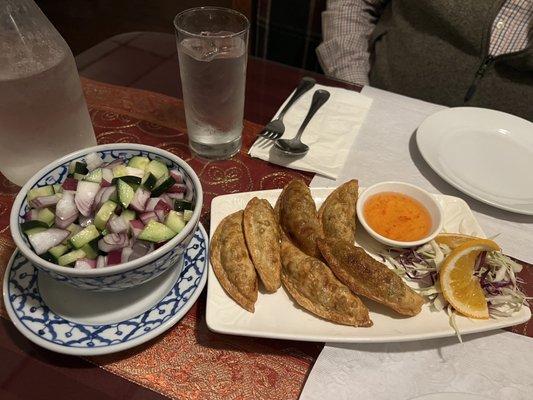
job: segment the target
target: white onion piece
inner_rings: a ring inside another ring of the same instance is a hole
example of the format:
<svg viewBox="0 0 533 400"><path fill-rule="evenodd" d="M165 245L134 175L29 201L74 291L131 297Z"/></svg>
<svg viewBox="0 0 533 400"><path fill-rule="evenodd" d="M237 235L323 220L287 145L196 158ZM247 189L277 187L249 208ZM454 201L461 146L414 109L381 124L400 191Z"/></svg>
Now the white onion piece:
<svg viewBox="0 0 533 400"><path fill-rule="evenodd" d="M29 221L34 220L38 218L38 211L34 209L31 209L25 214L24 219L25 221Z"/></svg>
<svg viewBox="0 0 533 400"><path fill-rule="evenodd" d="M62 242L69 236L70 232L66 230L54 228L51 228L46 230L29 236L30 243L38 255L42 254L46 252L51 248L58 245Z"/></svg>
<svg viewBox="0 0 533 400"><path fill-rule="evenodd" d="M103 268L107 266L107 256L101 255L100 254L97 258L96 264L96 268Z"/></svg>
<svg viewBox="0 0 533 400"><path fill-rule="evenodd" d="M125 263L129 261L131 254L132 256L133 251L132 247L126 247L122 249L121 258L121 263Z"/></svg>
<svg viewBox="0 0 533 400"><path fill-rule="evenodd" d="M185 179L185 184L187 188L187 191L184 198L185 201L191 202L193 198L193 186L191 182L188 181L190 180Z"/></svg>
<svg viewBox="0 0 533 400"><path fill-rule="evenodd" d="M184 200L185 196L185 193L167 193L166 195L170 198L172 199L179 200Z"/></svg>
<svg viewBox="0 0 533 400"><path fill-rule="evenodd" d="M150 198L146 203L144 211L147 212L154 211L155 207L160 200L159 196L155 198Z"/></svg>
<svg viewBox="0 0 533 400"><path fill-rule="evenodd" d="M129 227L129 223L128 222L125 218L121 216L113 215L109 220L107 224L107 226L112 233L120 233L127 232Z"/></svg>
<svg viewBox="0 0 533 400"><path fill-rule="evenodd" d="M93 152L94 153L89 153L85 158L86 165L88 170L91 171L99 167L103 164L103 160L102 159L97 153Z"/></svg>
<svg viewBox="0 0 533 400"><path fill-rule="evenodd" d="M147 202L150 198L151 193L147 190L141 187L139 187L135 192L133 199L130 204L131 208L139 212L143 212L145 209Z"/></svg>
<svg viewBox="0 0 533 400"><path fill-rule="evenodd" d="M100 189L100 185L98 183L86 181L80 181L77 188L75 198L75 203L78 209L81 214L87 217L91 215L94 202L96 195Z"/></svg>
<svg viewBox="0 0 533 400"><path fill-rule="evenodd" d="M114 250L118 250L128 246L130 241L127 234L123 233L113 233L106 235L98 241L98 248L102 251L108 253Z"/></svg>
<svg viewBox="0 0 533 400"><path fill-rule="evenodd" d="M163 193L160 197L160 199L164 201L169 207L169 209L173 209L174 202L173 201L171 197L169 197L167 193Z"/></svg>
<svg viewBox="0 0 533 400"><path fill-rule="evenodd" d="M37 209L43 208L47 207L52 206L58 203L62 196L61 194L55 194L53 195L46 196L42 196L32 199L30 202L30 206Z"/></svg>
<svg viewBox="0 0 533 400"><path fill-rule="evenodd" d="M104 165L103 167L111 169L111 170L116 167L120 165L124 164L124 160L118 158Z"/></svg>
<svg viewBox="0 0 533 400"><path fill-rule="evenodd" d="M159 222L163 223L168 212L164 210L160 209L157 209L154 211L156 215Z"/></svg>
<svg viewBox="0 0 533 400"><path fill-rule="evenodd" d="M116 193L116 187L114 186L111 186L107 187L101 187L95 197L94 204L94 210L99 210L100 207L112 196Z"/></svg>
<svg viewBox="0 0 533 400"><path fill-rule="evenodd" d="M96 260L88 259L80 259L75 262L74 269L87 270L93 269L96 268Z"/></svg>
<svg viewBox="0 0 533 400"><path fill-rule="evenodd" d="M103 168L102 171L102 179L108 182L112 182L112 181L114 177L112 170L108 168Z"/></svg>
<svg viewBox="0 0 533 400"><path fill-rule="evenodd" d="M74 196L71 191L64 191L62 198L58 202L56 206L55 225L59 228L63 229L67 227L75 221L78 217L79 213L75 203Z"/></svg>
<svg viewBox="0 0 533 400"><path fill-rule="evenodd" d="M173 169L169 171L170 175L176 182L177 183L182 183L184 180L183 174L178 170L177 169Z"/></svg>
<svg viewBox="0 0 533 400"><path fill-rule="evenodd" d="M153 211L149 211L151 212L146 212L139 215L140 220L141 218L142 223L146 225L151 220L158 220L156 213Z"/></svg>

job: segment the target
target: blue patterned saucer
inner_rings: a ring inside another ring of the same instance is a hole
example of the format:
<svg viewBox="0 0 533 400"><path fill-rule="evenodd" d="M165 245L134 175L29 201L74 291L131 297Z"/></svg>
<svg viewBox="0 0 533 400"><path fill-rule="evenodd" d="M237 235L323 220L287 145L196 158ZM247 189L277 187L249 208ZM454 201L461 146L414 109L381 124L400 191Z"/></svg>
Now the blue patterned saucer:
<svg viewBox="0 0 533 400"><path fill-rule="evenodd" d="M98 355L118 352L144 343L166 331L179 321L193 305L205 286L207 275L208 249L206 232L200 224L184 255L182 273L178 276L179 268L172 268L160 276L140 286L117 292L93 292L77 289L56 281L45 274L40 274L17 249L12 256L5 271L3 289L3 298L9 316L18 330L35 344L56 352L75 355Z"/></svg>

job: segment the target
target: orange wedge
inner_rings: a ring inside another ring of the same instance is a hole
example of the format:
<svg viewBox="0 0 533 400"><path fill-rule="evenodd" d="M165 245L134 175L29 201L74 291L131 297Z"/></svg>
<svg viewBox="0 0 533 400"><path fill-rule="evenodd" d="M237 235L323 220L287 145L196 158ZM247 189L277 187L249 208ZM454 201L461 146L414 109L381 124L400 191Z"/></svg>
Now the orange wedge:
<svg viewBox="0 0 533 400"><path fill-rule="evenodd" d="M471 318L484 319L489 318L488 308L485 296L478 279L473 275L475 263L478 256L482 251L500 251L499 247L494 241L486 239L473 239L465 242L459 245L452 250L443 262L439 272L439 278L444 297L452 306L456 310L462 314Z"/></svg>
<svg viewBox="0 0 533 400"><path fill-rule="evenodd" d="M434 240L435 240L437 244L443 244L448 246L452 250L461 245L469 241L478 239L480 238L468 235L453 233L442 233L437 236Z"/></svg>

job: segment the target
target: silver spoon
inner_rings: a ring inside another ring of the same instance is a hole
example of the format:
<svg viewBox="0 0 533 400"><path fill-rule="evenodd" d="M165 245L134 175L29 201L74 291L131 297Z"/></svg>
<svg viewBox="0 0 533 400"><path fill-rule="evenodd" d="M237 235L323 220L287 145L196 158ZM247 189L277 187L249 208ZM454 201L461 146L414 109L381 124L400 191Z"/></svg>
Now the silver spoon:
<svg viewBox="0 0 533 400"><path fill-rule="evenodd" d="M314 92L311 105L309 110L296 135L293 139L279 139L275 141L275 146L283 153L290 156L300 156L304 155L309 151L309 147L301 142L301 137L306 127L314 115L329 98L330 94L328 91L320 89Z"/></svg>

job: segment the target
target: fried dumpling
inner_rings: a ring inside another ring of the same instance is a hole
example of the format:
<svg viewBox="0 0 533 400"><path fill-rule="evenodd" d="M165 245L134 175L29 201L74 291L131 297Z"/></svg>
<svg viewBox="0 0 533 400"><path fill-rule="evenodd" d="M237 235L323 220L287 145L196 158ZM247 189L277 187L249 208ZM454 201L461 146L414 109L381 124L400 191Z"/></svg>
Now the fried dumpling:
<svg viewBox="0 0 533 400"><path fill-rule="evenodd" d="M284 188L278 200L277 207L279 211L279 220L281 227L298 248L308 255L318 258L322 258L320 252L317 246L317 240L321 235L321 231L319 223L315 204L308 187L302 180L294 179Z"/></svg>
<svg viewBox="0 0 533 400"><path fill-rule="evenodd" d="M223 219L218 226L212 238L210 250L210 258L213 269L221 285L234 300L245 309L254 313L254 305L257 299L258 293L258 286L257 275L247 249L243 232L243 211L239 211L228 216Z"/></svg>
<svg viewBox="0 0 533 400"><path fill-rule="evenodd" d="M244 211L243 218L244 235L251 258L258 274L267 292L272 293L276 291L281 285L280 274L281 268L280 245L280 229L272 207L268 201L255 197L249 201Z"/></svg>
<svg viewBox="0 0 533 400"><path fill-rule="evenodd" d="M384 305L403 315L413 316L419 313L424 302L423 298L409 287L400 277L385 265L371 257L363 249L345 241L332 238L326 238L319 242L319 247L324 257L335 276L353 292L371 299Z"/></svg>
<svg viewBox="0 0 533 400"><path fill-rule="evenodd" d="M332 238L341 239L351 243L355 243L356 215L356 205L358 197L358 180L350 180L340 186L331 193L322 205L319 210L318 216L322 231L325 237Z"/></svg>
<svg viewBox="0 0 533 400"><path fill-rule="evenodd" d="M333 322L346 325L367 327L372 325L367 308L358 297L351 292L347 287L337 280L328 267L321 261L304 253L291 243L286 236L282 234L282 270L281 275L282 283L293 298L301 307L318 316Z"/></svg>

